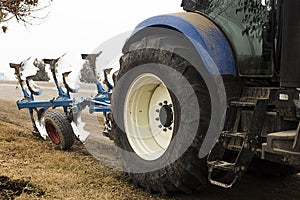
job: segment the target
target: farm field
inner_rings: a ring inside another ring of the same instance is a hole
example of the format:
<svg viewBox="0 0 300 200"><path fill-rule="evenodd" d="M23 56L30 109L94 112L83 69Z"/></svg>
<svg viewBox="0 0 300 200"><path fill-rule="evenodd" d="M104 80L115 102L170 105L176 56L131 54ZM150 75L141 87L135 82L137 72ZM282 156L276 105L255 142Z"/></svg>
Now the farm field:
<svg viewBox="0 0 300 200"><path fill-rule="evenodd" d="M144 190L134 185L122 172L108 167L89 153L84 145L78 142L68 151L64 152L56 149L51 145L50 141L44 141L34 137L31 133L32 127L27 110L18 110L14 100L20 99L21 92L16 88L15 82L0 82L0 195L0 199L109 199L186 199L190 200L195 199L223 200L242 199L270 199L275 200L285 199L296 200L300 199L300 174L284 178L276 177L263 177L246 174L241 181L230 190L226 190L215 187L211 187L204 191L198 191L191 195L175 194L166 197L158 194L151 194ZM115 161L112 142L100 136L92 135L89 139L86 145L97 143L97 145L93 145L94 150L109 160ZM89 127L94 130L100 124Z"/></svg>

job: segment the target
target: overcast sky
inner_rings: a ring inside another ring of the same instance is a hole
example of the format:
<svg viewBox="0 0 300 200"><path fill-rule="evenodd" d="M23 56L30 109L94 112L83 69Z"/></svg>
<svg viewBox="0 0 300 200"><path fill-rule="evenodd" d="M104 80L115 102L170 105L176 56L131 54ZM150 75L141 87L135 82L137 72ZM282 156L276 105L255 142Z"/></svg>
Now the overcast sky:
<svg viewBox="0 0 300 200"><path fill-rule="evenodd" d="M180 5L182 0L112 0L108 1L98 0L87 0L83 1L65 0L53 0L51 7L49 9L49 15L42 24L38 25L25 27L12 22L8 24L10 28L6 34L0 33L0 71L5 72L6 78L13 78L13 72L9 68L8 63L13 62L17 63L31 56L39 58L55 58L66 52L73 55L80 57L80 53L90 53L103 42L117 34L132 30L137 24L145 19L156 15L177 12L182 12Z"/></svg>

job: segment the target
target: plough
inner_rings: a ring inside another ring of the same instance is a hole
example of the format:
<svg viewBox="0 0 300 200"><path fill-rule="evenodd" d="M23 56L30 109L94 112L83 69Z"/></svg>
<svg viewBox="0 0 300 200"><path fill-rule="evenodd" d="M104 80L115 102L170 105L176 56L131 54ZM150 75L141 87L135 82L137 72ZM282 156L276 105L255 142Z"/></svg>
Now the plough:
<svg viewBox="0 0 300 200"><path fill-rule="evenodd" d="M95 77L95 83L97 90L97 94L90 98L72 98L70 93L77 93L79 89L70 81L69 76L72 71L71 67L64 58L64 55L56 59L43 59L44 63L49 65L52 77L58 93L58 96L47 100L36 100L34 96L40 96L42 92L41 88L33 81L33 77L37 73L38 69L34 66L31 58L24 61L19 64L10 63L10 67L15 70L15 74L23 94L23 99L16 102L19 109L28 109L33 126L34 129L32 133L36 136L42 137L44 140L48 137L60 150L67 150L73 145L75 137L83 143L84 143L89 134L89 133L83 130L81 122L81 112L88 107L90 113L103 113L105 120L105 126L103 133L108 136L111 128L109 119L110 103L109 94L112 88L108 81L106 72L104 70L105 78L104 82L107 86L106 90L97 79L96 68L96 59L101 53L95 54L82 54L82 59L88 60ZM55 108L61 108L63 113L57 109Z"/></svg>

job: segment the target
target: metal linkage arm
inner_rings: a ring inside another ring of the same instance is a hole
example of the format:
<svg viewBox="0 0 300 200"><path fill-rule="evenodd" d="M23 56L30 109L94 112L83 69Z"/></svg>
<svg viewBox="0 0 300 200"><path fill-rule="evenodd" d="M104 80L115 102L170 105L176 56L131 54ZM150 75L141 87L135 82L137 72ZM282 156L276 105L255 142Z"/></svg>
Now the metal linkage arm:
<svg viewBox="0 0 300 200"><path fill-rule="evenodd" d="M66 87L66 91L67 89L66 93L59 84L57 78L56 74L56 70L55 65L61 57L58 58L54 59L42 59L45 64L49 64L50 66L50 68L54 82L58 91L58 95L62 98L70 98L69 89L66 84L64 80L64 84Z"/></svg>
<svg viewBox="0 0 300 200"><path fill-rule="evenodd" d="M21 64L19 64L9 63L10 67L11 68L15 69L15 75L16 75L19 82L21 82L20 72Z"/></svg>
<svg viewBox="0 0 300 200"><path fill-rule="evenodd" d="M55 59L42 59L45 64L49 64L50 65L50 69L52 73L56 73L55 72L54 68L55 70L55 65L59 59L59 58Z"/></svg>
<svg viewBox="0 0 300 200"><path fill-rule="evenodd" d="M41 107L46 108L44 107L48 108L53 107L51 108L62 107L71 107L74 101L71 99L53 99L51 100L30 101L17 101L18 108L20 109L29 108L37 108Z"/></svg>
<svg viewBox="0 0 300 200"><path fill-rule="evenodd" d="M11 69L12 68L17 69L21 67L21 64L19 64L9 63Z"/></svg>
<svg viewBox="0 0 300 200"><path fill-rule="evenodd" d="M97 57L102 54L102 51L98 52L100 53L94 54L81 54L82 59L87 60L96 60Z"/></svg>

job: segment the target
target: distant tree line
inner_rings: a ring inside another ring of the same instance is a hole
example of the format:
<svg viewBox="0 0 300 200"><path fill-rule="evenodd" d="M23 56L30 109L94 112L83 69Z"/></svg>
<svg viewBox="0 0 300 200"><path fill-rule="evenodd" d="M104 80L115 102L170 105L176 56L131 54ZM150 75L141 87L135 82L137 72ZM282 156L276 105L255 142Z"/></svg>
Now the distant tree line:
<svg viewBox="0 0 300 200"><path fill-rule="evenodd" d="M95 72L93 71L93 67L91 66L90 65L88 61L84 62L84 63L80 72L80 81L84 83L95 83L95 79L96 81L97 79L95 76ZM46 64L41 60L35 59L34 63L34 66L38 68L38 72L37 73L33 78L34 81L48 81L50 80L48 72L46 70Z"/></svg>
<svg viewBox="0 0 300 200"><path fill-rule="evenodd" d="M48 74L45 68L46 64L42 61L36 59L34 63L33 64L39 69L37 73L33 78L34 81L49 81L50 79Z"/></svg>
<svg viewBox="0 0 300 200"><path fill-rule="evenodd" d="M95 83L96 78L95 75L94 71L93 70L93 66L90 66L90 65L89 61L85 61L87 62L84 62L83 66L80 72L80 81L84 83Z"/></svg>

